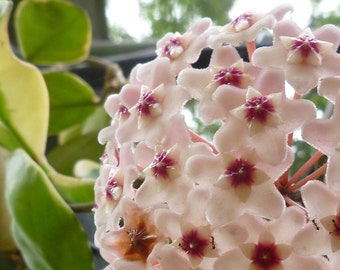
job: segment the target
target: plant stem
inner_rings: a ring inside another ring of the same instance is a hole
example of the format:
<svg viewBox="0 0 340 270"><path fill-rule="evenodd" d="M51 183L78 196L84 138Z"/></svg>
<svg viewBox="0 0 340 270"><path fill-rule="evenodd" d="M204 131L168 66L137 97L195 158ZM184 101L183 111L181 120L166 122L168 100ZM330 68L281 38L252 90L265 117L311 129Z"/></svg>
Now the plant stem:
<svg viewBox="0 0 340 270"><path fill-rule="evenodd" d="M254 40L253 41L247 42L246 41L246 46L249 60L250 63L252 60L252 56L254 52L256 49L256 44Z"/></svg>
<svg viewBox="0 0 340 270"><path fill-rule="evenodd" d="M202 142L208 145L212 150L214 154L218 154L219 153L215 146L211 143L193 131L189 129L188 130L189 132L191 137L194 142Z"/></svg>
<svg viewBox="0 0 340 270"><path fill-rule="evenodd" d="M307 183L307 182L311 180L316 179L320 176L324 174L325 174L327 167L327 163L324 163L324 164L312 173L307 176L301 180L297 183L288 187L286 190L286 193L289 193L301 187Z"/></svg>
<svg viewBox="0 0 340 270"><path fill-rule="evenodd" d="M311 167L313 166L315 162L319 160L323 155L323 153L319 151L316 151L311 158L296 172L295 173L286 184L286 185L288 188L296 182L299 178L301 176Z"/></svg>

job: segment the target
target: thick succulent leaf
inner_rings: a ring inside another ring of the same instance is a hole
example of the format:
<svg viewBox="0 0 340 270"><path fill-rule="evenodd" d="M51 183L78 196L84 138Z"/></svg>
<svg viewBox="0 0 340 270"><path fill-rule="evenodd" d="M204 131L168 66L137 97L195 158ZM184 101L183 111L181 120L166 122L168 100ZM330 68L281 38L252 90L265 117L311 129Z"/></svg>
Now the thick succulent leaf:
<svg viewBox="0 0 340 270"><path fill-rule="evenodd" d="M4 149L0 147L0 211L1 215L0 222L0 252L14 250L16 246L15 247L14 239L13 239L10 227L11 227L11 217L8 211L8 209L7 205L5 201L5 188L4 190L5 182L5 172L6 168L5 167L6 161L9 155L9 152ZM0 261L0 266L1 264L1 259Z"/></svg>
<svg viewBox="0 0 340 270"><path fill-rule="evenodd" d="M10 12L13 3L9 1L0 1L0 53L1 57L0 66L0 122L2 122L0 129L0 134L5 137L0 139L0 143L5 146L11 148L18 146L25 149L30 155L36 159L40 159L44 156L47 135L48 123L48 94L45 82L39 70L35 67L18 59L13 53L10 46L7 30L7 25Z"/></svg>
<svg viewBox="0 0 340 270"><path fill-rule="evenodd" d="M47 64L70 63L80 61L88 56L91 40L91 28L90 21L86 13L81 9L68 1L56 0L32 0L28 1L21 1L18 6L15 15L15 26L18 42L24 58L31 62L38 64Z"/></svg>
<svg viewBox="0 0 340 270"><path fill-rule="evenodd" d="M7 165L6 186L6 200L9 206L9 210L13 218L13 232L16 242L24 257L25 261L30 269L41 270L52 270L77 269L81 270L92 269L92 255L88 244L88 240L84 231L72 211L60 196L42 169L22 150L16 150Z"/></svg>
<svg viewBox="0 0 340 270"><path fill-rule="evenodd" d="M94 179L81 179L73 177L60 174L55 172L50 172L48 175L55 187L63 198L66 201L71 204L75 204L94 203Z"/></svg>
<svg viewBox="0 0 340 270"><path fill-rule="evenodd" d="M14 135L11 132L4 124L0 122L0 146L1 146L9 150L10 151L12 151L16 149L21 147L20 141L18 141Z"/></svg>
<svg viewBox="0 0 340 270"><path fill-rule="evenodd" d="M59 133L59 132L83 121L95 111L95 94L90 85L89 85L82 79L78 76L69 72L51 72L43 74L48 88L50 99L50 109L49 132L50 135Z"/></svg>
<svg viewBox="0 0 340 270"><path fill-rule="evenodd" d="M58 146L51 150L47 157L49 162L57 172L67 175L73 175L74 165L75 167L76 162L82 159L86 159L91 160L98 161L104 150L104 147L97 142L97 131L92 133L86 134L75 138L66 142L65 144Z"/></svg>

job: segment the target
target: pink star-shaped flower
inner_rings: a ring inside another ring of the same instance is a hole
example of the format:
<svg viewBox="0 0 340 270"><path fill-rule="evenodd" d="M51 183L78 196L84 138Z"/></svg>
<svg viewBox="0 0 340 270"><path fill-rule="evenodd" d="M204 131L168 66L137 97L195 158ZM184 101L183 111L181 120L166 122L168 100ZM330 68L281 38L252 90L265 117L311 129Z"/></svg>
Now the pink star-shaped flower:
<svg viewBox="0 0 340 270"><path fill-rule="evenodd" d="M243 103L245 96L245 89L250 85L252 85L260 69L253 67L251 64L243 62L236 49L230 46L226 46L215 49L212 54L210 63L208 68L202 69L198 69L188 68L181 71L178 76L178 84L182 86L195 98L199 100L199 106L198 110L200 118L207 123L211 123L216 120L224 118L227 111Z"/></svg>
<svg viewBox="0 0 340 270"><path fill-rule="evenodd" d="M340 195L332 191L328 186L321 182L316 180L310 182L301 188L302 199L311 219L317 227L316 229L320 235L316 235L313 242L309 244L315 244L321 251L326 252L331 255L335 253L340 254Z"/></svg>
<svg viewBox="0 0 340 270"><path fill-rule="evenodd" d="M302 135L303 139L319 150L328 156L328 166L326 174L326 182L334 191L340 192L340 182L339 177L340 171L340 167L338 166L340 162L340 92L337 93L335 106L334 110L333 115L330 119L319 119L311 121L305 124L302 129Z"/></svg>
<svg viewBox="0 0 340 270"><path fill-rule="evenodd" d="M238 149L238 150L215 155L211 153L201 153L191 156L186 163L185 171L189 178L194 180L198 186L206 189L211 192L211 198L207 199L206 214L211 223L217 226L227 223L241 215L245 211L247 211L271 218L280 216L284 209L284 201L281 195L276 188L273 182L286 170L293 161L293 157L291 153L279 165L271 166L259 158L252 149ZM207 167L211 168L208 170L204 169Z"/></svg>
<svg viewBox="0 0 340 270"><path fill-rule="evenodd" d="M186 211L182 214L177 214L169 209L162 209L156 212L154 221L157 228L165 235L169 238L169 245L158 246L159 250L154 252L155 253L151 255L156 257L162 269L170 269L174 262L161 255L164 252L170 253L169 246L173 250L172 255L172 259L176 261L177 257L182 267L189 265L193 268L200 267L206 267L207 269L211 269L212 258L216 258L219 253L215 240L213 228L207 220L204 212L197 208L198 204L200 206L204 204L204 202L193 203L192 199L202 199L206 196L200 197L202 189L197 188L198 190L189 192L186 204ZM193 220L192 215L196 216Z"/></svg>
<svg viewBox="0 0 340 270"><path fill-rule="evenodd" d="M100 247L102 256L109 262L113 262L117 259L124 259L128 261L138 261L141 263L145 264L156 243L161 242L166 243L166 240L153 224L152 219L152 209L146 210L140 208L129 197L123 197L120 201L117 207L113 213L111 213L111 218L105 229L102 229L96 232L96 244Z"/></svg>
<svg viewBox="0 0 340 270"><path fill-rule="evenodd" d="M311 102L304 100L293 100L287 99L284 93L284 86L278 82L277 88L273 88L267 79L262 81L259 90L250 87L248 90L246 100L244 104L232 110L227 120L216 133L214 139L217 149L221 152L225 152L238 147L243 146L255 147L257 153L262 159L271 164L277 164L286 157L287 152L286 135L300 127L307 121L315 118L315 107Z"/></svg>
<svg viewBox="0 0 340 270"><path fill-rule="evenodd" d="M273 9L267 13L263 14L259 12L247 12L243 14L236 18L228 24L222 27L217 28L214 34L211 35L208 42L211 47L215 48L219 47L223 44L230 44L234 46L238 46L245 42L253 41L260 30L264 28L268 28L270 29L274 26L275 22L281 20L285 14L293 9L291 5L287 4L283 4Z"/></svg>
<svg viewBox="0 0 340 270"><path fill-rule="evenodd" d="M336 52L340 42L340 31L337 27L330 25L326 25L313 32L308 29L304 31L297 26L293 21L282 21L277 23L273 30L274 32L274 46L258 48L253 55L253 64L257 66L266 67L278 67L283 69L285 73L287 81L299 94L304 94L317 85L319 79L322 78L340 74L340 68L337 64L340 60L340 56Z"/></svg>
<svg viewBox="0 0 340 270"><path fill-rule="evenodd" d="M340 91L340 77L338 76L334 77L328 77L321 80L318 86L318 94L326 98L332 102L334 104L335 102L337 93Z"/></svg>
<svg viewBox="0 0 340 270"><path fill-rule="evenodd" d="M199 20L190 27L187 32L183 34L177 33L168 33L162 38L158 41L156 45L157 49L156 52L159 57L166 57L170 59L173 72L176 74L181 70L191 64L195 62L198 58L200 54L202 49L206 47L206 42L207 37L204 33L211 25L211 20L207 18Z"/></svg>
<svg viewBox="0 0 340 270"><path fill-rule="evenodd" d="M181 87L176 84L174 75L171 72L171 65L169 59L165 58L159 58L146 64L140 66L135 71L135 75L134 84L128 84L124 86L119 94L109 97L105 104L105 108L113 118L113 120L110 127L104 129L100 134L100 141L109 141L110 137L119 144L127 142L145 140L153 146L163 139L163 130L169 129L170 119L177 118L173 121L179 121L180 112L184 104L190 97L188 93Z"/></svg>
<svg viewBox="0 0 340 270"><path fill-rule="evenodd" d="M246 215L242 217L242 221L248 229L249 236L245 243L240 243L239 248L235 248L228 251L223 254L216 261L214 265L214 270L230 270L235 269L246 270L250 269L255 270L272 270L295 269L311 269L315 270L320 269L324 270L329 269L329 265L325 259L321 256L310 256L308 257L299 255L299 251L292 245L292 240L297 233L302 229L305 223L305 213L296 207L290 207L278 218L268 222L251 215Z"/></svg>

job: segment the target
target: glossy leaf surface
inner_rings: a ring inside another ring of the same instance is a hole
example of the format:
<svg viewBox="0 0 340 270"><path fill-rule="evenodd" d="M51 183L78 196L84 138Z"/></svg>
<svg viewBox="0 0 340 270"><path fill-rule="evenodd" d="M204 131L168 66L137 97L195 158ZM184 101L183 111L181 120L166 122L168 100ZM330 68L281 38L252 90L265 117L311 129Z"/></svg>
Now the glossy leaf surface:
<svg viewBox="0 0 340 270"><path fill-rule="evenodd" d="M88 242L86 235L72 211L60 196L51 183L46 175L36 163L22 150L17 150L10 159L7 166L6 187L6 198L10 212L13 218L13 231L16 242L23 254L25 261L30 269L41 270L52 270L77 269L81 270L92 269L92 257Z"/></svg>
<svg viewBox="0 0 340 270"><path fill-rule="evenodd" d="M25 59L36 64L47 64L70 63L80 61L87 57L89 51L91 40L91 25L87 14L81 9L67 1L57 0L31 0L29 1L21 1L18 6L15 16L15 28L20 48Z"/></svg>
<svg viewBox="0 0 340 270"><path fill-rule="evenodd" d="M49 105L48 93L45 82L39 70L34 66L18 59L12 52L7 33L7 25L12 5L11 1L0 1L0 53L1 57L0 66L0 122L2 122L0 126L0 135L5 136L0 139L0 143L6 147L11 148L19 146L27 151L30 155L36 159L40 159L44 156L47 134L48 125Z"/></svg>
<svg viewBox="0 0 340 270"><path fill-rule="evenodd" d="M57 133L83 121L95 111L95 95L91 87L86 82L76 75L69 72L51 72L43 74L48 88L50 99L50 109L49 132L50 135Z"/></svg>

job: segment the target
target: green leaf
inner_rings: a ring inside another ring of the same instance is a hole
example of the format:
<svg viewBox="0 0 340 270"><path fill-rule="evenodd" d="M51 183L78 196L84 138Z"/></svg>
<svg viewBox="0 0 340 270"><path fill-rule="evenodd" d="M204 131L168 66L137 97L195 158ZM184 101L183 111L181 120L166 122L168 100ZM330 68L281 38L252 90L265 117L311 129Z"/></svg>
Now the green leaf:
<svg viewBox="0 0 340 270"><path fill-rule="evenodd" d="M50 109L49 132L50 135L59 133L59 132L83 121L95 111L95 94L90 86L82 79L78 76L69 72L50 72L43 74L48 88L50 99Z"/></svg>
<svg viewBox="0 0 340 270"><path fill-rule="evenodd" d="M16 150L7 165L6 186L6 198L10 212L13 218L13 232L15 240L23 255L28 268L36 270L66 270L64 269L81 270L92 269L92 257L88 242L86 235L74 214L55 189L42 169L22 150Z"/></svg>
<svg viewBox="0 0 340 270"><path fill-rule="evenodd" d="M0 119L2 126L0 134L5 134L6 139L0 139L5 146L9 144L12 146L18 144L28 152L35 160L42 159L44 155L47 135L48 123L48 108L49 104L47 88L40 71L34 66L18 59L12 52L8 37L7 26L12 3L8 1L0 1L0 53L1 57L0 66ZM9 142L9 135L13 137L13 142Z"/></svg>
<svg viewBox="0 0 340 270"><path fill-rule="evenodd" d="M21 147L21 145L20 143L11 132L4 124L0 122L0 146L2 146L7 149L7 150L12 151L16 149Z"/></svg>
<svg viewBox="0 0 340 270"><path fill-rule="evenodd" d="M73 177L60 174L55 172L52 172L47 174L57 190L63 198L63 199L72 204L77 204L94 203L94 179L80 179Z"/></svg>
<svg viewBox="0 0 340 270"><path fill-rule="evenodd" d="M60 173L67 175L73 175L74 166L78 160L87 159L91 160L98 161L104 150L104 147L97 142L97 132L93 132L85 135L74 138L66 142L66 143L51 150L47 157L50 164Z"/></svg>
<svg viewBox="0 0 340 270"><path fill-rule="evenodd" d="M16 248L12 234L10 229L11 225L11 217L8 211L8 209L7 205L5 201L5 174L6 166L5 166L7 159L9 155L9 152L0 147L0 211L1 215L0 222L0 254L4 251L8 251L15 250Z"/></svg>
<svg viewBox="0 0 340 270"><path fill-rule="evenodd" d="M27 1L21 1L18 6L15 15L15 26L18 42L24 58L36 64L47 64L72 63L80 61L86 58L89 52L91 40L91 28L90 21L86 13L81 9L69 2L60 0L31 0Z"/></svg>

